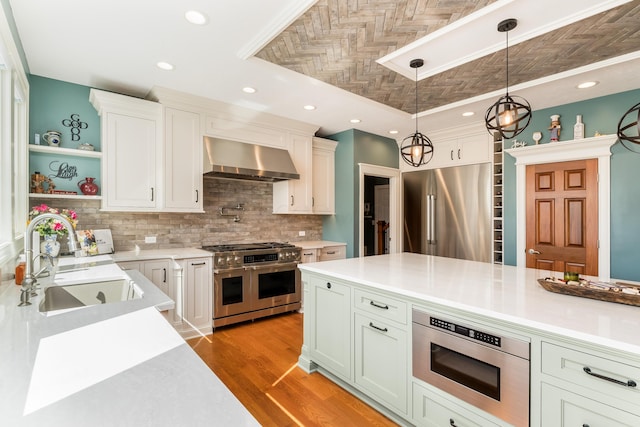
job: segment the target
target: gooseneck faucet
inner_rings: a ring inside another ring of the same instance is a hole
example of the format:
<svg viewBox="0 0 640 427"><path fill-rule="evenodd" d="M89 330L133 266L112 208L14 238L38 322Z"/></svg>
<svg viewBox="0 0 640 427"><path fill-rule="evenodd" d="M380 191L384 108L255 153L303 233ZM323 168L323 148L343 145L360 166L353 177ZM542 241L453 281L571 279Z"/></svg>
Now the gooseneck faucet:
<svg viewBox="0 0 640 427"><path fill-rule="evenodd" d="M37 224L49 219L54 219L59 220L68 232L69 249L74 252L78 250L78 244L72 224L62 215L51 213L46 213L36 216L29 224L25 232L24 249L26 261L25 266L25 278L21 286L21 293L19 306L31 305L29 299L37 281L36 276L33 271L33 260L32 237L33 232Z"/></svg>

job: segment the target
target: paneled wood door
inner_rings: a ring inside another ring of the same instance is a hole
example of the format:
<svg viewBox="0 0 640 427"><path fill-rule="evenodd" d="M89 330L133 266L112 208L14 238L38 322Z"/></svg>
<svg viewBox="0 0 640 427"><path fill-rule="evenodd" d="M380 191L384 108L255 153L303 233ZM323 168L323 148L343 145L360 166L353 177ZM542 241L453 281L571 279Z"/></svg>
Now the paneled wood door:
<svg viewBox="0 0 640 427"><path fill-rule="evenodd" d="M561 272L570 271L588 275L598 276L598 216L597 159L573 161L526 166L526 181L527 267Z"/></svg>

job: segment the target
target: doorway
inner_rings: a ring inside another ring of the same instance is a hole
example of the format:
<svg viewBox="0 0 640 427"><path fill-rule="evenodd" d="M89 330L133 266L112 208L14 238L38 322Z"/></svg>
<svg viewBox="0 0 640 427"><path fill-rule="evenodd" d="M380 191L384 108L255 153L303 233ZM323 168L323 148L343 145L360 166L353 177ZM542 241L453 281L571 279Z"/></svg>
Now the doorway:
<svg viewBox="0 0 640 427"><path fill-rule="evenodd" d="M358 229L357 239L358 243L358 251L357 256L364 256L375 255L379 253L395 253L400 252L401 237L399 233L398 221L400 209L400 170L391 168L361 163L359 167L359 208L357 213ZM377 236L379 228L384 232L379 239ZM378 194L377 200L373 201L376 196L376 186ZM372 220L376 222L375 226L372 225ZM383 224L377 225L380 220Z"/></svg>
<svg viewBox="0 0 640 427"><path fill-rule="evenodd" d="M365 175L364 180L364 227L363 231L364 247L363 256L379 255L389 253L389 244L388 233L390 224L389 211L389 178Z"/></svg>

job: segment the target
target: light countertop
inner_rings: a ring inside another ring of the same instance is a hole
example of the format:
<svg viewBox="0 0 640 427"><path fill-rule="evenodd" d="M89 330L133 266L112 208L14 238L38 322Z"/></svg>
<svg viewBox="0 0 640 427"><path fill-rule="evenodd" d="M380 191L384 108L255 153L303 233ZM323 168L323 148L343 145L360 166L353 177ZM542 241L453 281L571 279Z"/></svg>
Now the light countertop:
<svg viewBox="0 0 640 427"><path fill-rule="evenodd" d="M212 252L197 248L172 248L168 249L153 249L134 251L127 251L117 252L111 256L117 262L130 261L141 261L165 258L175 260L180 259L204 257L211 257L213 256Z"/></svg>
<svg viewBox="0 0 640 427"><path fill-rule="evenodd" d="M174 303L138 271L121 271L108 256L62 259L58 267L56 282L69 284L81 282L90 276L92 280L131 277L145 294L141 299L86 307L46 316L37 311L42 289L28 307L18 307L20 288L11 280L0 284L0 418L0 425L7 426L177 426L183 425L258 426L257 422L160 314L158 308L170 308ZM48 286L50 279L39 279L41 286Z"/></svg>
<svg viewBox="0 0 640 427"><path fill-rule="evenodd" d="M338 242L319 240L314 241L307 241L291 242L295 245L302 248L303 250L316 249L321 249L326 247L337 246L346 246L346 243L342 242Z"/></svg>
<svg viewBox="0 0 640 427"><path fill-rule="evenodd" d="M548 271L408 253L393 254L305 264L298 265L301 270L329 275L335 278L358 283L373 288L392 292L426 303L433 303L548 333L563 335L638 355L640 350L640 307L600 301L548 292L539 285L537 279L559 274Z"/></svg>

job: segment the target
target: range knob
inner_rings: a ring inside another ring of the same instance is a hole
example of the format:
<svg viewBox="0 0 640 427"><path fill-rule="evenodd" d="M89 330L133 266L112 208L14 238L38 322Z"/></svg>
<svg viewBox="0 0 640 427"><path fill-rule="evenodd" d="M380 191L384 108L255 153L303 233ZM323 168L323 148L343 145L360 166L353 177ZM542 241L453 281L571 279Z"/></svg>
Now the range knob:
<svg viewBox="0 0 640 427"><path fill-rule="evenodd" d="M236 255L234 259L235 264L237 265L241 265L242 263L242 257Z"/></svg>

